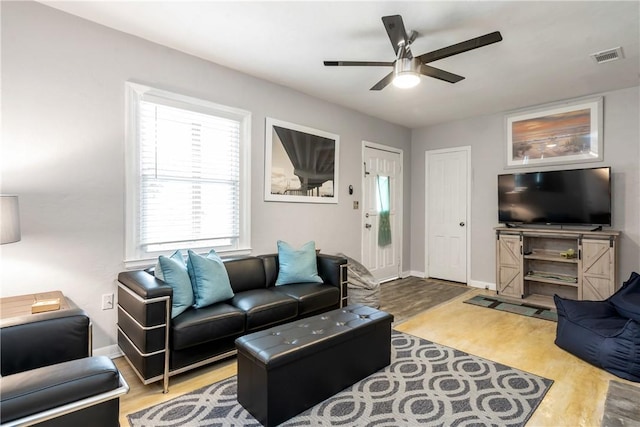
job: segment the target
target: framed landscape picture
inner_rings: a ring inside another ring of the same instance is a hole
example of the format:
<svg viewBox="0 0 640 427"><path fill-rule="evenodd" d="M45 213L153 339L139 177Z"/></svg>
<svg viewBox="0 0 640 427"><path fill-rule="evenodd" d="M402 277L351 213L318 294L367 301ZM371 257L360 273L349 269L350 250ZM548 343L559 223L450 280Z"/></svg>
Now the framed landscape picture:
<svg viewBox="0 0 640 427"><path fill-rule="evenodd" d="M334 134L307 127L270 118L266 118L265 134L265 201L295 202L310 203L338 203L338 192L339 136Z"/></svg>
<svg viewBox="0 0 640 427"><path fill-rule="evenodd" d="M550 106L543 106L513 113L506 115L507 155L506 168L601 161L603 160L603 143L602 132L603 102L601 97L597 98L578 100Z"/></svg>

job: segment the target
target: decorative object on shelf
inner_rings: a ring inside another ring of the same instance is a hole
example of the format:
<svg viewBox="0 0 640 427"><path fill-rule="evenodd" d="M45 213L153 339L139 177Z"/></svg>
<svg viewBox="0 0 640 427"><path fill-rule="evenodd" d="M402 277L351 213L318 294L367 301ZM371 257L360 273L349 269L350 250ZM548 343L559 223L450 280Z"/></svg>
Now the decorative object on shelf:
<svg viewBox="0 0 640 427"><path fill-rule="evenodd" d="M603 160L603 134L602 130L603 116L603 101L601 96L597 98L572 100L562 103L549 104L507 114L505 118L507 141L507 158L506 167L519 167L601 161Z"/></svg>
<svg viewBox="0 0 640 427"><path fill-rule="evenodd" d="M573 249L569 249L567 250L559 253L561 257L571 259L576 258L577 254L576 253Z"/></svg>
<svg viewBox="0 0 640 427"><path fill-rule="evenodd" d="M265 201L299 202L308 203L338 203L339 135L270 118L266 118L265 134Z"/></svg>
<svg viewBox="0 0 640 427"><path fill-rule="evenodd" d="M5 244L17 242L21 240L18 196L14 195L0 195L0 244Z"/></svg>
<svg viewBox="0 0 640 427"><path fill-rule="evenodd" d="M51 311L55 311L60 309L60 298L52 298L54 299L37 300L32 304L31 309L32 314Z"/></svg>

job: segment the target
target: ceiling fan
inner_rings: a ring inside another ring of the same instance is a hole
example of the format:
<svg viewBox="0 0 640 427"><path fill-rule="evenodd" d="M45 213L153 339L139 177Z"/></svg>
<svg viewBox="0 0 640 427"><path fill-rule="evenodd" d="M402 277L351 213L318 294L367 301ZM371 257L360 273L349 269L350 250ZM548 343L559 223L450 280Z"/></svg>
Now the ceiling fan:
<svg viewBox="0 0 640 427"><path fill-rule="evenodd" d="M379 91L392 82L396 87L407 88L416 86L420 80L420 75L428 76L451 83L455 83L465 78L464 77L427 65L428 63L501 41L502 37L499 31L494 32L459 43L414 57L411 51L411 44L419 34L414 31L407 35L401 15L383 16L382 20L396 55L396 59L392 62L374 61L324 61L324 66L372 66L393 67L393 71L373 86L370 90Z"/></svg>

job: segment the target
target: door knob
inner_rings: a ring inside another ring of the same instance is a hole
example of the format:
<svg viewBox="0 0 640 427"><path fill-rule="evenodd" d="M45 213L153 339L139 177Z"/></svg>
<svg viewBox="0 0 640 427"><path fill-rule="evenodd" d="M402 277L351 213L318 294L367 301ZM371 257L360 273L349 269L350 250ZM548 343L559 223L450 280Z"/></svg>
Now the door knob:
<svg viewBox="0 0 640 427"><path fill-rule="evenodd" d="M369 229L373 226L371 224L365 224L365 228Z"/></svg>
<svg viewBox="0 0 640 427"><path fill-rule="evenodd" d="M463 226L464 228L465 224L464 222L460 222L459 224L462 228Z"/></svg>

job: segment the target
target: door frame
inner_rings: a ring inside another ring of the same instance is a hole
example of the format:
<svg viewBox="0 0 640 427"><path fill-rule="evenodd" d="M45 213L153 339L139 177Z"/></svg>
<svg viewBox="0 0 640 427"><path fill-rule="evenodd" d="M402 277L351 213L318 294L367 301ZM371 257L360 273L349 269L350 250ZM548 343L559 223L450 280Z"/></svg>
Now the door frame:
<svg viewBox="0 0 640 427"><path fill-rule="evenodd" d="M393 153L400 155L400 172L398 180L398 194L399 198L397 211L398 235L398 251L399 257L398 264L398 278L406 277L403 273L403 236L404 230L403 223L404 201L404 188L403 184L404 166L404 153L402 149L369 141L363 140L361 150L361 182L362 196L364 200L365 178L365 166L366 162L365 155L365 148L370 148ZM365 205L363 200L360 211L361 223L359 238L360 240L360 260L364 259L363 235L366 222L364 207Z"/></svg>
<svg viewBox="0 0 640 427"><path fill-rule="evenodd" d="M429 174L430 158L434 155L458 152L466 152L467 184L466 219L466 284L469 285L471 268L471 242L470 238L471 234L471 185L472 179L471 156L471 146L460 146L451 148L428 150L425 153L425 203L424 210L425 216L424 241L425 255L424 259L425 265L424 273L426 278L430 277L429 274L429 186Z"/></svg>

